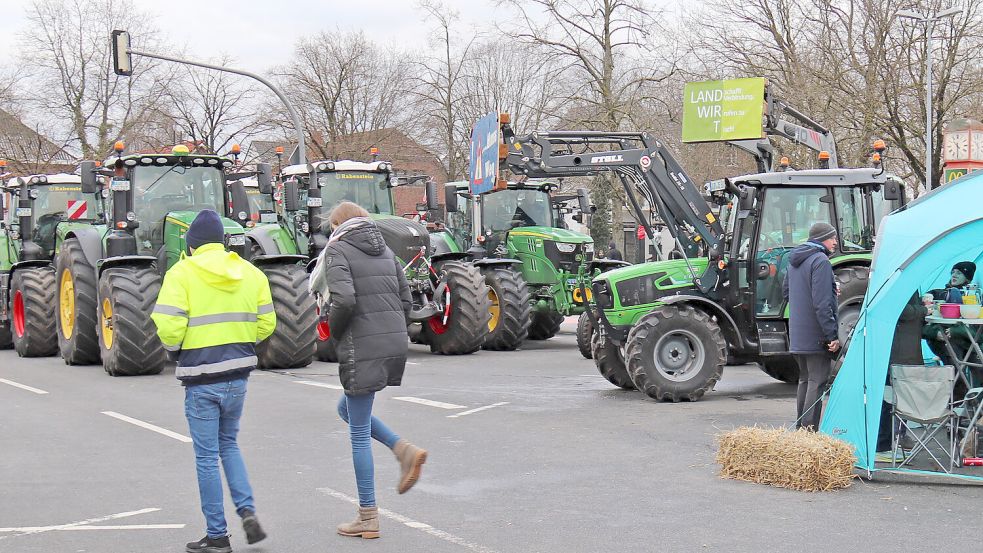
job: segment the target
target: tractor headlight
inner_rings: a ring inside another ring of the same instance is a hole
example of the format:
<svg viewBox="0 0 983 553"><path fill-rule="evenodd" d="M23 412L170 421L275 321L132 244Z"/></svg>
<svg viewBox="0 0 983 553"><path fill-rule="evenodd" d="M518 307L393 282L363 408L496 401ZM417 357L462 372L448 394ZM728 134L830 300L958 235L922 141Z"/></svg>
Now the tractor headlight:
<svg viewBox="0 0 983 553"><path fill-rule="evenodd" d="M593 253L594 251L594 244L591 242L589 242L584 244L584 253Z"/></svg>
<svg viewBox="0 0 983 553"><path fill-rule="evenodd" d="M31 199L37 199L39 196L39 192L37 189L31 188L33 189L30 189L28 194Z"/></svg>
<svg viewBox="0 0 983 553"><path fill-rule="evenodd" d="M127 212L126 215L126 219L131 222L136 220L136 216L134 212Z"/></svg>
<svg viewBox="0 0 983 553"><path fill-rule="evenodd" d="M573 243L564 243L558 242L555 244L559 252L564 253L572 253L577 249L577 244Z"/></svg>

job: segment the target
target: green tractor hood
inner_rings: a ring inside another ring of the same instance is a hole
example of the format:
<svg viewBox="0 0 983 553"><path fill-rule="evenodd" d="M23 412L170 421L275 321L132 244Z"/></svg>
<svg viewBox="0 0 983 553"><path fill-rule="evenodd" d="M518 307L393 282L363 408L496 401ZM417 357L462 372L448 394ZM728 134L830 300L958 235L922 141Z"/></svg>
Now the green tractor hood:
<svg viewBox="0 0 983 553"><path fill-rule="evenodd" d="M199 211L172 211L167 213L167 222L174 224L181 229L179 235L182 240L190 225L198 215ZM244 234L244 228L236 222L223 216L221 217L225 233L229 235Z"/></svg>
<svg viewBox="0 0 983 553"><path fill-rule="evenodd" d="M577 244L592 243L592 237L566 229L540 226L531 226L529 227L520 227L509 231L509 237L533 237L563 243L573 243Z"/></svg>
<svg viewBox="0 0 983 553"><path fill-rule="evenodd" d="M694 280L705 272L709 263L709 258L691 258L687 261L683 259L651 262L620 268L605 272L594 278L594 283L598 285L605 297L597 297L598 304L603 308L608 319L615 326L631 325L640 317L659 304L661 298L690 290L699 295Z"/></svg>

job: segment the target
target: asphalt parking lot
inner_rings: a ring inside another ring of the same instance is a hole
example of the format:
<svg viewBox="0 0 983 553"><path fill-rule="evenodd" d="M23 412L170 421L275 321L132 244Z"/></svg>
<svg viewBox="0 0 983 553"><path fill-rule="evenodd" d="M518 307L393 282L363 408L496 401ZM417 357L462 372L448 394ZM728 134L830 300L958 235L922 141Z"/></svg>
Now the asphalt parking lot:
<svg viewBox="0 0 983 553"><path fill-rule="evenodd" d="M335 535L334 526L353 517L355 488L346 428L334 412L340 389L335 365L320 363L294 371L255 373L251 376L240 440L256 496L258 513L271 538L255 546L247 546L231 505L226 507L236 552L370 551L375 552L824 551L909 551L931 546L964 551L976 549L983 488L885 476L857 482L845 491L811 494L719 479L714 461L716 433L743 424L779 425L790 421L794 412L793 387L773 381L754 367L729 367L717 389L698 403L663 404L611 386L578 354L570 324L549 342L529 342L522 351L457 357L432 356L422 346L413 346L403 386L380 393L375 412L399 434L431 451L420 482L406 495L395 494L397 466L389 451L376 444L377 497L383 511L381 540L364 541ZM183 391L170 369L154 377L110 378L98 367L66 367L59 358L21 360L10 350L0 352L0 553L147 553L183 551L183 543L203 535L191 445L183 412Z"/></svg>

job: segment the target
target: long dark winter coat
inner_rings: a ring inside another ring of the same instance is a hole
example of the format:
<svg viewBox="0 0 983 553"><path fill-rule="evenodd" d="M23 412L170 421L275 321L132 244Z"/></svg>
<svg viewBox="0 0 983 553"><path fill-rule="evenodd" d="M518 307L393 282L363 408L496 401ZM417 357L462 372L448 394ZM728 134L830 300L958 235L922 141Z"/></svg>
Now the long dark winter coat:
<svg viewBox="0 0 983 553"><path fill-rule="evenodd" d="M796 247L789 253L789 265L784 284L784 294L789 304L789 325L790 353L819 353L829 351L823 348L822 343L838 339L837 306L834 276L829 258L829 253L822 244L810 241Z"/></svg>
<svg viewBox="0 0 983 553"><path fill-rule="evenodd" d="M404 371L408 347L407 317L411 308L411 295L404 275L391 250L386 246L382 234L373 223L366 221L344 233L339 239L329 243L323 255L326 282L329 293L329 322L332 338L336 340L341 383L347 394L357 395L380 391L388 385L399 385Z"/></svg>

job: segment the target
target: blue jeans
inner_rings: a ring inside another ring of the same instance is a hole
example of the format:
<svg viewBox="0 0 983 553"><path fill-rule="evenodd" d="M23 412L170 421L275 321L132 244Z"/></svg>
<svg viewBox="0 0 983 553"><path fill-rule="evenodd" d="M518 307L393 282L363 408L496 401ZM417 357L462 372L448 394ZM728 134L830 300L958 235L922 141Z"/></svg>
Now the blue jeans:
<svg viewBox="0 0 983 553"><path fill-rule="evenodd" d="M392 449L400 438L380 420L371 414L375 393L362 395L352 396L343 393L338 404L338 413L342 420L349 424L350 436L352 447L353 461L360 507L375 507L374 467L371 446L371 439L375 439Z"/></svg>
<svg viewBox="0 0 983 553"><path fill-rule="evenodd" d="M222 482L218 466L220 457L233 502L240 517L245 510L255 512L253 494L237 441L239 421L243 408L247 380L243 378L232 381L186 387L185 410L193 443L202 511L206 520L208 536L214 538L228 535L224 511Z"/></svg>

